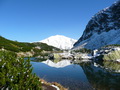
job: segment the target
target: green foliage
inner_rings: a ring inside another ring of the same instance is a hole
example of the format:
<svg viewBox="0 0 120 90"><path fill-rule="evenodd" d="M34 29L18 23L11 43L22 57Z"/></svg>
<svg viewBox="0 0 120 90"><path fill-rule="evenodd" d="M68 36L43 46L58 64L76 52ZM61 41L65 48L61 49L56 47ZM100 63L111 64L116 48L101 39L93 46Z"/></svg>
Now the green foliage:
<svg viewBox="0 0 120 90"><path fill-rule="evenodd" d="M34 43L34 45L39 46L40 46L42 50L49 51L54 51L55 50L59 51L61 50L55 47L51 46L50 46L44 43Z"/></svg>
<svg viewBox="0 0 120 90"><path fill-rule="evenodd" d="M107 60L111 61L109 60L115 60L120 59L120 51L116 51L118 50L114 51L113 51L108 54L101 55L96 57L97 60L102 60L109 61Z"/></svg>
<svg viewBox="0 0 120 90"><path fill-rule="evenodd" d="M41 55L42 51L43 50L39 49L34 48L33 51L35 52L33 56L34 57Z"/></svg>
<svg viewBox="0 0 120 90"><path fill-rule="evenodd" d="M16 41L12 41L4 38L0 36L0 49L3 48L7 50L8 50L16 52L23 51L23 52L30 51L34 46L35 48L35 45L30 43L21 43Z"/></svg>
<svg viewBox="0 0 120 90"><path fill-rule="evenodd" d="M90 49L82 48L79 50L75 50L76 54L77 52L86 53L91 53L91 50Z"/></svg>
<svg viewBox="0 0 120 90"><path fill-rule="evenodd" d="M20 90L41 90L41 82L40 82L38 77L34 74L33 76L32 71L32 70L31 66L30 61L29 59L25 60L23 59L25 58L18 58L15 56L17 55L11 52L5 51L6 52L0 51L0 89L7 90L5 89Z"/></svg>
<svg viewBox="0 0 120 90"><path fill-rule="evenodd" d="M115 50L117 51L112 51L112 52L106 55L104 55L103 60L115 60L120 59L120 51L119 51Z"/></svg>
<svg viewBox="0 0 120 90"><path fill-rule="evenodd" d="M120 47L120 44L113 44L111 45L107 45L102 48L107 47Z"/></svg>
<svg viewBox="0 0 120 90"><path fill-rule="evenodd" d="M40 55L43 50L46 51L59 51L61 50L52 46L50 46L44 43L26 43L14 41L6 39L1 36L0 37L0 49L4 48L4 49L15 52L27 52L33 50L35 52L35 56ZM40 47L40 49L39 49L35 47Z"/></svg>

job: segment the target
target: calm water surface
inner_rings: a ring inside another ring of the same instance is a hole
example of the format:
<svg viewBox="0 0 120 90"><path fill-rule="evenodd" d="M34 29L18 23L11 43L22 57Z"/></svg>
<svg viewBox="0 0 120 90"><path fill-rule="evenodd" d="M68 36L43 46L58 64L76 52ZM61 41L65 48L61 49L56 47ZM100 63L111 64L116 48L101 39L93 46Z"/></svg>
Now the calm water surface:
<svg viewBox="0 0 120 90"><path fill-rule="evenodd" d="M71 90L120 90L120 73L108 72L110 71L105 70L105 69L98 66L92 62L79 62L79 64L74 64L77 63L69 60L64 60L58 61L60 60L55 60L49 61L51 60L45 60L47 61L39 62L34 62L32 61L31 63L34 69L33 68L33 73L35 73L41 78L47 80L45 81L53 82L57 82L64 86L65 87L70 89Z"/></svg>

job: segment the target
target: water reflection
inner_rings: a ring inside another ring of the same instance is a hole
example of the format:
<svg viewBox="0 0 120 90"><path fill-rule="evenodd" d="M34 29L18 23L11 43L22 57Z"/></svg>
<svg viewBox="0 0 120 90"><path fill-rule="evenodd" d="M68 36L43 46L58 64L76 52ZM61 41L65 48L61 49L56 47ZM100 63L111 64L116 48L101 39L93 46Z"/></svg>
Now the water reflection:
<svg viewBox="0 0 120 90"><path fill-rule="evenodd" d="M104 68L102 68L99 66L96 67L96 65L92 63L81 63L80 65L83 69L85 74L86 74L88 80L93 87L97 90L120 90L120 74L118 73L109 72Z"/></svg>
<svg viewBox="0 0 120 90"><path fill-rule="evenodd" d="M54 61L46 60L48 61L36 62L31 62L34 68L33 72L35 72L39 77L44 79L50 82L57 82L61 84L66 87L67 87L71 90L104 90L120 90L119 86L120 78L120 73L114 73L107 70L105 69L108 67L114 66L114 64L104 63L98 64L94 62L83 61L79 61L63 60L52 60ZM114 69L118 71L120 68L119 69L119 64L115 64L115 65ZM109 64L110 66L107 65Z"/></svg>
<svg viewBox="0 0 120 90"><path fill-rule="evenodd" d="M120 63L111 61L104 61L102 62L97 62L96 65L98 65L98 66L107 70L110 72L116 72L120 73ZM95 63L95 62L94 61L94 63Z"/></svg>
<svg viewBox="0 0 120 90"><path fill-rule="evenodd" d="M48 60L41 62L51 67L60 68L61 68L71 65L73 63L69 60Z"/></svg>
<svg viewBox="0 0 120 90"><path fill-rule="evenodd" d="M63 60L58 62L57 63L52 61L47 64L42 62L31 62L33 67L34 67L34 68L33 72L37 74L39 77L44 79L50 82L57 82L61 84L65 87L69 88L71 90L93 90L86 77L85 73L84 73L82 68L80 68L82 67L76 64L72 64L70 62L72 61L68 60ZM52 66L54 62L54 65L58 63L63 66L65 67L61 67L51 66L50 63L52 63ZM70 64L67 65L65 62L69 62ZM47 59L46 63L48 61ZM62 63L62 64L59 63L63 62Z"/></svg>

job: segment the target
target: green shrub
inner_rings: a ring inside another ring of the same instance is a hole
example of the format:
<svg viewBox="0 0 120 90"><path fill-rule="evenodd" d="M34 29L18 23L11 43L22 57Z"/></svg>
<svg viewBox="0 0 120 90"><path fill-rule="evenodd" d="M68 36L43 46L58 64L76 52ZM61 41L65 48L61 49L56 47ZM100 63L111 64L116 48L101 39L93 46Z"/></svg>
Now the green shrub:
<svg viewBox="0 0 120 90"><path fill-rule="evenodd" d="M36 53L38 50L38 55L39 53L40 52L44 50L45 51L55 51L53 50L58 51L59 51L61 50L52 46L50 46L44 43L30 43L20 42L9 40L1 36L0 37L0 49L4 48L4 49L15 52L26 52L30 51L36 47L37 47L37 46L41 48L41 51L39 50L40 49L36 50Z"/></svg>
<svg viewBox="0 0 120 90"><path fill-rule="evenodd" d="M120 59L120 51L119 51L115 50L117 51L112 51L112 52L106 55L104 55L103 60L115 60Z"/></svg>
<svg viewBox="0 0 120 90"><path fill-rule="evenodd" d="M12 90L10 89L15 90L41 90L41 82L39 81L40 79L34 74L32 74L32 70L29 58L28 60L24 60L24 58L17 58L15 54L11 52L5 51L6 52L0 51L0 89L6 90L6 89L10 90L8 89Z"/></svg>
<svg viewBox="0 0 120 90"><path fill-rule="evenodd" d="M91 53L91 50L90 49L82 48L79 50L74 50L77 54L77 52L86 53Z"/></svg>

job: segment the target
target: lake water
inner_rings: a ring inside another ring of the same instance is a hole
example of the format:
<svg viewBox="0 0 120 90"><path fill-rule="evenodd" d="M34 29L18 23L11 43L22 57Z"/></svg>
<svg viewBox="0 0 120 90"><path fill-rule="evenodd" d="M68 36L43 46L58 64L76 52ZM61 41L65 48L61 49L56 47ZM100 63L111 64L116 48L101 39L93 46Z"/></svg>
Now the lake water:
<svg viewBox="0 0 120 90"><path fill-rule="evenodd" d="M31 63L34 69L33 68L33 73L36 73L36 75L45 80L49 82L57 82L64 86L65 87L70 89L68 90L120 90L120 73L115 72L111 72L98 65L97 64L90 61L80 61L62 60L45 60L47 61L38 62L34 62L32 61ZM76 63L78 64L75 64Z"/></svg>

